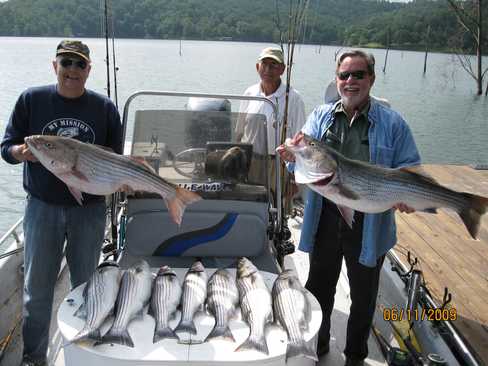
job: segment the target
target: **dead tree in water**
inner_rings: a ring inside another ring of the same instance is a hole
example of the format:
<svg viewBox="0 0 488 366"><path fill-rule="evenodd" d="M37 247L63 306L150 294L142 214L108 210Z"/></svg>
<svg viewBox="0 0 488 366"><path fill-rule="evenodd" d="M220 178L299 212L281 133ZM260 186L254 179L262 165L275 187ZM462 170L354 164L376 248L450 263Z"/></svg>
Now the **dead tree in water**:
<svg viewBox="0 0 488 366"><path fill-rule="evenodd" d="M427 30L425 38L425 50L424 63L423 72L424 76L426 74L427 60L428 52L429 48L430 32L431 29L430 24L427 29Z"/></svg>
<svg viewBox="0 0 488 366"><path fill-rule="evenodd" d="M473 66L470 60L470 56L466 54L466 49L461 52L456 52L461 65L466 72L473 77L476 82L478 95L482 95L483 83L483 78L488 69L487 67L483 72L482 69L482 51L483 37L482 28L483 24L482 11L482 0L474 0L475 9L468 9L467 6L474 3L469 2L452 0L447 0L451 8L454 12L457 18L458 22L470 37L473 41L476 52L476 59L477 61L476 70ZM486 96L488 93L488 85L485 94Z"/></svg>
<svg viewBox="0 0 488 366"><path fill-rule="evenodd" d="M390 31L388 28L386 38L387 36L386 43L387 48L386 50L385 59L383 69L383 73L387 72L386 71L386 68L388 56L389 51L390 47Z"/></svg>

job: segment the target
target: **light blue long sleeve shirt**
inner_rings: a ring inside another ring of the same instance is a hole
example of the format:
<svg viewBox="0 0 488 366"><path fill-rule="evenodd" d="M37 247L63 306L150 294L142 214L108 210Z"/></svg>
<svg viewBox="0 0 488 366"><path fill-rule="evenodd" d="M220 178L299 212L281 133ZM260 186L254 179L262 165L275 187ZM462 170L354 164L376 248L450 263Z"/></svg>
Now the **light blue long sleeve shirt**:
<svg viewBox="0 0 488 366"><path fill-rule="evenodd" d="M371 99L371 104L368 116L370 124L368 133L370 156L370 163L392 168L401 168L420 164L420 156L410 129L404 119L396 112ZM361 264L371 267L375 266L378 258L384 254L395 245L397 239L394 213L392 209L374 215L365 213L363 229L362 247L359 259ZM304 217L299 245L299 249L309 253L313 248L322 210L322 196L307 188L307 195L305 204ZM334 121L335 104L326 104L318 107L311 113L302 129L305 134L321 140ZM289 169L293 169L293 164L289 164Z"/></svg>

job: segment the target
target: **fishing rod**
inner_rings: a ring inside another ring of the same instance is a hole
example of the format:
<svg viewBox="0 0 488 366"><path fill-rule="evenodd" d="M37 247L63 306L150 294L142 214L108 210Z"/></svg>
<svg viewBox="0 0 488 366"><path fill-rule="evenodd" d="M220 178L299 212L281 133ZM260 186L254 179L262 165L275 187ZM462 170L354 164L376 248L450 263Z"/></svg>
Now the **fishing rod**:
<svg viewBox="0 0 488 366"><path fill-rule="evenodd" d="M111 8L111 15L112 13L111 21L112 19L111 26L112 46L112 54L113 66L114 84L114 88L115 104L118 110L118 104L117 75L118 68L116 64L115 51L115 32L114 21L113 8Z"/></svg>
<svg viewBox="0 0 488 366"><path fill-rule="evenodd" d="M105 57L106 64L107 86L107 94L109 98L111 97L110 80L110 68L109 53L109 49L108 28L108 0L104 0L104 18L105 30L104 28L105 38L106 58Z"/></svg>
<svg viewBox="0 0 488 366"><path fill-rule="evenodd" d="M119 197L117 193L111 195L110 209L111 215L111 240L107 240L107 242L103 248L103 253L110 255L112 252L115 260L116 258L116 250L118 241L117 224L117 217ZM106 57L105 56L107 84L107 96L111 98L110 62L109 43L109 0L103 0L104 16L102 23L105 26L102 26L104 33ZM112 50L113 70L114 78L115 104L118 110L117 76L118 66L116 66L115 55L115 38L113 10L113 6L110 6L111 26L111 36Z"/></svg>

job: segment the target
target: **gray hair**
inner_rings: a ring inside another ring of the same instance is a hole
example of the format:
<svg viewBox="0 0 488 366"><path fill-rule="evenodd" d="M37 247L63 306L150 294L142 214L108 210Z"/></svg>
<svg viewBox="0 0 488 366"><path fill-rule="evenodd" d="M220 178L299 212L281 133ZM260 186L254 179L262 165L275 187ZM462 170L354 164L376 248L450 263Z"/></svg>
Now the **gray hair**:
<svg viewBox="0 0 488 366"><path fill-rule="evenodd" d="M362 58L366 61L367 65L367 68L370 75L375 75L374 66L375 68L375 59L373 55L360 50L349 50L351 51L346 51L341 54L337 60L336 69L336 71L339 70L340 66L345 58L348 57L358 57Z"/></svg>

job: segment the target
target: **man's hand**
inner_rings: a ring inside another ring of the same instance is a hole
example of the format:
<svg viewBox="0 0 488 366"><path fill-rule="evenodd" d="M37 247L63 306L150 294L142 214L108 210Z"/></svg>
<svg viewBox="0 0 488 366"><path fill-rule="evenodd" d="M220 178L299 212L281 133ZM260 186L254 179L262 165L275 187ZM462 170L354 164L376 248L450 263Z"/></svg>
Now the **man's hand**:
<svg viewBox="0 0 488 366"><path fill-rule="evenodd" d="M38 162L38 159L34 156L30 150L30 149L26 143L18 145L13 145L10 150L11 155L18 161L22 162L27 161L34 162Z"/></svg>
<svg viewBox="0 0 488 366"><path fill-rule="evenodd" d="M287 162L295 162L295 157L293 153L285 149L284 145L283 144L279 146L278 146L276 150L276 152L280 155L280 159Z"/></svg>
<svg viewBox="0 0 488 366"><path fill-rule="evenodd" d="M399 209L398 210L403 213L407 213L407 214L415 212L415 209L403 203L398 203L392 207L395 209Z"/></svg>
<svg viewBox="0 0 488 366"><path fill-rule="evenodd" d="M287 151L283 144L279 146L278 146L276 150L276 151L280 156L281 160L283 160L289 162L295 162L295 157L293 153L289 151ZM303 135L302 131L295 134L295 136L291 139L287 139L289 143L293 145L297 145L300 141Z"/></svg>

